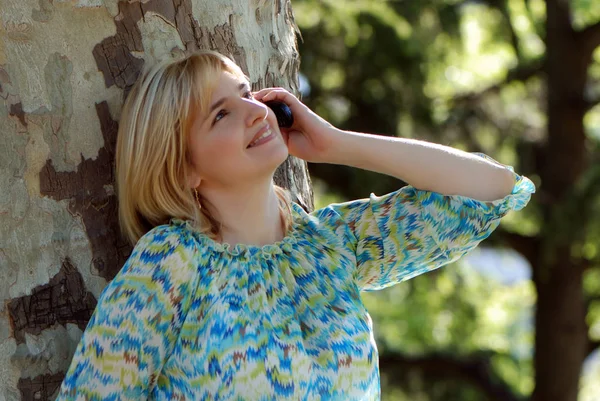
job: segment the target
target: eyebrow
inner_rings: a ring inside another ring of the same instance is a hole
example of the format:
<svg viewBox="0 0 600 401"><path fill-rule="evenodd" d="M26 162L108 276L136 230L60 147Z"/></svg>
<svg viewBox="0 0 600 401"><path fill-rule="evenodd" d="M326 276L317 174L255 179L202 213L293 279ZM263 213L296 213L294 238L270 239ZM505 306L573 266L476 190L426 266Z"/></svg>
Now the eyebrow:
<svg viewBox="0 0 600 401"><path fill-rule="evenodd" d="M214 111L216 109L222 105L226 100L226 98L222 98L216 102L211 106L209 114L212 114ZM245 88L250 88L249 84L244 82L245 83L241 83L238 87L238 90L241 90Z"/></svg>

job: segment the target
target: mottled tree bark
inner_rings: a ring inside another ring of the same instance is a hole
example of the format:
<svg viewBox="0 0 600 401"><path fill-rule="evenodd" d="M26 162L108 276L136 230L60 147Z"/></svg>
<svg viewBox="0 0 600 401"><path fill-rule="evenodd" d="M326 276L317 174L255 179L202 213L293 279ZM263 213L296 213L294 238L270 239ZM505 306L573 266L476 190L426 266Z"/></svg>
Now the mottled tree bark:
<svg viewBox="0 0 600 401"><path fill-rule="evenodd" d="M296 93L299 63L290 0L194 0L100 1L82 0L69 2L0 0L2 23L0 32L0 231L0 400L49 400L54 398L78 342L102 290L120 269L132 250L119 234L113 170L116 136L123 96L135 81L145 63L200 49L213 49L232 56L250 78L254 89L266 86L283 86ZM305 163L291 157L276 173L276 182L290 189L296 201L309 210L313 208L312 191Z"/></svg>

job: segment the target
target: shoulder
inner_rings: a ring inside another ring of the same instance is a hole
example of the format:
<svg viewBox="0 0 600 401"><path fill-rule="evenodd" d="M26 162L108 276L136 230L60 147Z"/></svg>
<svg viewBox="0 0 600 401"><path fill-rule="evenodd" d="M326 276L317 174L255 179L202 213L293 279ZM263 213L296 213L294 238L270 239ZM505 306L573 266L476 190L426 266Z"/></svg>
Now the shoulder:
<svg viewBox="0 0 600 401"><path fill-rule="evenodd" d="M155 227L142 236L136 244L131 254L119 272L108 284L104 289L98 301L96 321L109 319L111 314L116 314L115 310L123 311L132 309L140 316L147 316L141 311L158 310L165 316L175 313L179 319L187 311L198 286L201 270L198 260L197 244L191 236L184 228L170 224L166 224Z"/></svg>
<svg viewBox="0 0 600 401"><path fill-rule="evenodd" d="M151 251L166 255L175 252L189 252L197 249L197 242L189 230L184 226L180 224L163 224L153 228L141 237L136 244L133 251Z"/></svg>
<svg viewBox="0 0 600 401"><path fill-rule="evenodd" d="M136 280L167 281L179 284L193 281L198 273L198 245L192 235L183 227L171 224L164 224L153 228L141 237L136 244L130 256L121 270L114 280Z"/></svg>
<svg viewBox="0 0 600 401"><path fill-rule="evenodd" d="M349 229L353 232L357 225L368 213L372 211L373 201L379 199L372 194L369 198L358 199L335 203L332 203L315 210L308 214L308 218L318 226L336 231L343 227L344 231Z"/></svg>
<svg viewBox="0 0 600 401"><path fill-rule="evenodd" d="M301 206L293 202L292 207L296 225L304 229L315 229L332 224L339 217L335 211L329 206L324 207L310 212L308 212Z"/></svg>
<svg viewBox="0 0 600 401"><path fill-rule="evenodd" d="M354 242L355 238L350 225L344 220L343 215L336 207L336 204L331 204L310 212L305 211L300 205L294 204L295 213L298 217L297 221L298 223L297 230L300 236L304 239L306 244L313 244L318 243L325 246L338 249L343 248L348 248L348 242Z"/></svg>

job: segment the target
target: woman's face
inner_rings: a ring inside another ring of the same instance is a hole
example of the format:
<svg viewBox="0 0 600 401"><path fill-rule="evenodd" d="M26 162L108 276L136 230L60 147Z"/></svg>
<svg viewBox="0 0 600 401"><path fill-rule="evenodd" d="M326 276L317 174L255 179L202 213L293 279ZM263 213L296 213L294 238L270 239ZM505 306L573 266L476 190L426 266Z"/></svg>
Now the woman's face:
<svg viewBox="0 0 600 401"><path fill-rule="evenodd" d="M267 106L253 99L248 82L243 78L223 71L213 93L207 114L197 116L193 121L188 138L188 144L192 167L192 173L189 184L195 188L200 184L199 189L211 187L228 187L255 182L272 176L277 167L289 156L287 146L280 132L275 115ZM256 141L263 134L267 135Z"/></svg>

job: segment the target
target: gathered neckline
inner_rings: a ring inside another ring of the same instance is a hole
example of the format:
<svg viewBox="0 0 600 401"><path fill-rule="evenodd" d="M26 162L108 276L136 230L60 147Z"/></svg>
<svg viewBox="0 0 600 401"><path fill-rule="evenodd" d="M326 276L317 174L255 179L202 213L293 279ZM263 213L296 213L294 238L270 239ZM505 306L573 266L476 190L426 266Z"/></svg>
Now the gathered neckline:
<svg viewBox="0 0 600 401"><path fill-rule="evenodd" d="M288 252L292 251L297 243L297 229L299 216L296 216L297 212L295 209L296 205L292 203L292 225L286 234L282 239L271 244L259 245L243 244L239 243L234 246L229 243L222 243L214 240L207 235L200 232L194 227L192 220L179 218L174 217L170 219L170 223L181 226L185 226L202 244L215 251L233 256L251 257L255 255L259 255L266 259L268 259L283 252Z"/></svg>

